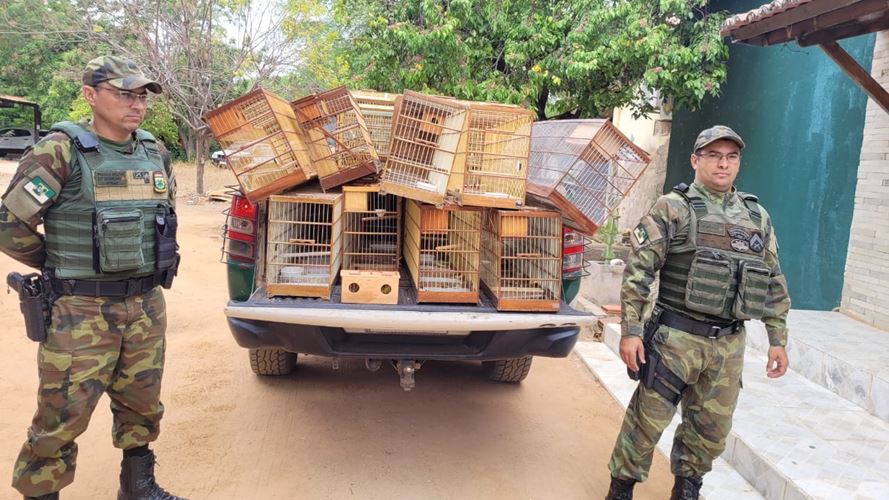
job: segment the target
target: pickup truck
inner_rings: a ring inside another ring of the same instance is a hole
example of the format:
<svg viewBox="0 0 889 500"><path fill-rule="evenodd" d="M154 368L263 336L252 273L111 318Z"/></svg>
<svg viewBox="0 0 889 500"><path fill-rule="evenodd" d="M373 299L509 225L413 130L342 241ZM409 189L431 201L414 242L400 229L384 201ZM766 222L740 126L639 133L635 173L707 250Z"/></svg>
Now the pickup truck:
<svg viewBox="0 0 889 500"><path fill-rule="evenodd" d="M299 353L331 358L335 369L342 358L363 358L368 369L375 371L385 363L390 363L399 376L401 387L408 391L415 386L415 374L426 360L481 362L487 377L493 381L515 383L527 378L534 356L566 357L576 343L581 327L594 321L593 316L573 310L563 302L557 312L499 312L483 292L478 304L417 304L415 289L404 271L399 285L399 299L396 305L342 303L339 284L334 287L329 299L269 296L264 275L264 263L267 202L253 204L236 191L225 214L223 260L226 265L230 300L225 308L228 324L236 342L248 350L251 369L258 375L286 375L294 370Z"/></svg>
<svg viewBox="0 0 889 500"><path fill-rule="evenodd" d="M7 127L5 128L0 128L0 158L9 155L20 156L30 147L34 145L39 139L46 135L47 131L38 131L39 136L35 141L34 130L22 127Z"/></svg>

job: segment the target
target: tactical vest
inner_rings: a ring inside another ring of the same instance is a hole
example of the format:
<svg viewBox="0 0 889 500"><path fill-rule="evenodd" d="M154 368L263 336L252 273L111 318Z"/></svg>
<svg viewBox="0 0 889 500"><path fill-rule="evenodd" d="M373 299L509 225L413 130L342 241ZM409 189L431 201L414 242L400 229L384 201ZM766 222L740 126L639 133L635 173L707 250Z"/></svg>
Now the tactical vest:
<svg viewBox="0 0 889 500"><path fill-rule="evenodd" d="M71 122L59 122L51 130L63 132L72 140L71 155L71 175L61 190L57 200L44 216L46 256L45 266L58 278L114 281L146 276L175 265L175 218L169 198L167 174L154 137L146 131L137 130L132 153L128 154L113 149L81 126Z"/></svg>
<svg viewBox="0 0 889 500"><path fill-rule="evenodd" d="M712 213L696 189L682 184L673 190L689 204L690 217L688 237L685 242L670 248L660 273L659 302L677 311L691 311L715 321L759 319L763 316L770 278L770 270L763 260L768 243L757 198L751 194L738 193L745 203L747 209L740 218L731 218L721 213Z"/></svg>

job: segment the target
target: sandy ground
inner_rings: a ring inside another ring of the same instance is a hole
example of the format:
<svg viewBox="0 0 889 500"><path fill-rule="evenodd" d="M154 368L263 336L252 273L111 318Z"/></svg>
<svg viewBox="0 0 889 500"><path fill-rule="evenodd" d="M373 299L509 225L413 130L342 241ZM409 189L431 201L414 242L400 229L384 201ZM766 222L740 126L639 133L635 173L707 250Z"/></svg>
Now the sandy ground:
<svg viewBox="0 0 889 500"><path fill-rule="evenodd" d="M391 368L369 373L360 362L346 360L336 372L324 358L301 357L295 374L281 378L259 378L250 371L246 351L234 344L221 309L227 299L223 264L219 264L223 204L179 200L183 265L173 289L166 292L169 316L167 362L162 395L167 409L160 438L153 446L158 455L158 481L175 493L198 499L335 499L346 498L369 499L579 499L604 498L608 484L607 462L623 413L577 358L559 359L537 358L528 380L517 386L486 382L476 363L428 363L417 373L417 388L403 393ZM3 326L3 361L0 365L0 478L5 486L34 409L36 389L35 345L25 338L15 294L0 294L0 322ZM78 439L80 448L76 481L61 495L67 499L112 499L116 492L120 453L110 443L111 414L104 396L86 433ZM672 482L666 461L656 455L651 479L637 488L637 499L666 498ZM23 267L0 255L0 276ZM9 183L8 166L0 162L0 186ZM2 486L0 498L19 498L13 488Z"/></svg>

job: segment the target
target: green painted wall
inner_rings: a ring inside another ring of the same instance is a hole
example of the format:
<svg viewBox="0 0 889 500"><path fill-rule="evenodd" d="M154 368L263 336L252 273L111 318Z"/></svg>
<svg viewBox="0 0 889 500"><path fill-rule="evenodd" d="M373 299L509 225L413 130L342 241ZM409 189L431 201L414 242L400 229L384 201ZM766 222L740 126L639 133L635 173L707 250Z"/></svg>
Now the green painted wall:
<svg viewBox="0 0 889 500"><path fill-rule="evenodd" d="M772 216L778 235L782 268L787 277L794 309L830 310L840 304L866 107L866 95L818 48L802 49L794 44L764 48L739 45L731 46L727 80L718 99L709 99L698 112L678 111L674 113L665 189L694 178L689 159L694 140L699 131L713 124L728 124L743 137L746 144L737 185L740 190L755 193ZM870 71L875 35L867 35L846 40L840 43L866 70ZM763 0L716 1L714 6L736 13L759 7Z"/></svg>

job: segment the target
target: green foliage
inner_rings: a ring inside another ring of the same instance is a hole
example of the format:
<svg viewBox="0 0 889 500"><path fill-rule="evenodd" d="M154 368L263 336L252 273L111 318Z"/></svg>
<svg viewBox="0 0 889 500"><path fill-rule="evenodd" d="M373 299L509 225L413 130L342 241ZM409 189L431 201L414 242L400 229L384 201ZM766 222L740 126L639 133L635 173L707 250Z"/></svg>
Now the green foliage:
<svg viewBox="0 0 889 500"><path fill-rule="evenodd" d="M335 16L348 40L346 58L350 68L352 85L396 92L408 89L451 95L464 99L497 101L524 105L536 109L540 120L562 114L574 117L597 117L614 107L629 105L639 113L651 111L656 104L646 95L646 87L674 100L676 105L694 109L706 95L716 95L726 75L724 65L728 52L717 30L724 16L708 12L706 0L408 0L384 3L375 0L334 0Z"/></svg>
<svg viewBox="0 0 889 500"><path fill-rule="evenodd" d="M41 107L44 127L48 128L52 123L65 119L71 103L79 93L79 70L86 61L80 51L80 40L75 36L54 36L56 26L64 25L64 19L69 15L70 3L57 1L37 2L22 0L9 0L4 3L5 11L1 16L6 33L0 37L0 94L16 95L38 103ZM17 117L21 124L29 124L32 119L29 111Z"/></svg>

